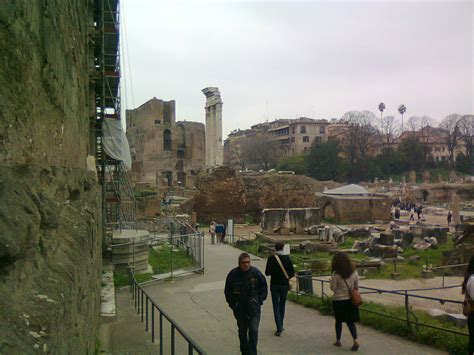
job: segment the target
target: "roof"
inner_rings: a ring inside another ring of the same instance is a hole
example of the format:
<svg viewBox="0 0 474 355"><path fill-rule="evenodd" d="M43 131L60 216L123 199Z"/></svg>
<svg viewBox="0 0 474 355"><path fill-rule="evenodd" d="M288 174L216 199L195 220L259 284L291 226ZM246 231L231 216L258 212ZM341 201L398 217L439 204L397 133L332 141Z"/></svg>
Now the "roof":
<svg viewBox="0 0 474 355"><path fill-rule="evenodd" d="M353 184L349 184L351 185L348 185L333 189L324 191L323 193L327 195L368 195L369 193L365 188L359 185Z"/></svg>

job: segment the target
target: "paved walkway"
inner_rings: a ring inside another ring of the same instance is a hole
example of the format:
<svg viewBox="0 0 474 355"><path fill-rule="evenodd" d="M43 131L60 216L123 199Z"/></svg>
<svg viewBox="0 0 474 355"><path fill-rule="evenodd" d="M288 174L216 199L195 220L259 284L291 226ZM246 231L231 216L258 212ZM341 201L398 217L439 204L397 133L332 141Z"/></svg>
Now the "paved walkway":
<svg viewBox="0 0 474 355"><path fill-rule="evenodd" d="M173 282L155 283L145 286L146 290L157 303L167 311L190 336L210 354L239 354L239 348L236 323L231 312L226 303L223 293L225 278L229 270L237 264L237 258L241 251L226 245L209 245L206 239L205 253L206 269L205 275L190 276L177 279ZM349 332L344 327L342 340L343 348L335 348L332 344L334 337L334 322L332 317L323 316L316 311L288 302L285 323L286 330L281 337L274 337L275 327L270 297L263 306L259 337L259 353L264 354L328 354L347 353L351 344ZM365 354L443 354L443 352L405 340L399 337L391 336L363 326L358 326L361 347L358 353ZM266 262L255 257L252 260L252 264L263 270ZM184 343L177 346L184 352Z"/></svg>

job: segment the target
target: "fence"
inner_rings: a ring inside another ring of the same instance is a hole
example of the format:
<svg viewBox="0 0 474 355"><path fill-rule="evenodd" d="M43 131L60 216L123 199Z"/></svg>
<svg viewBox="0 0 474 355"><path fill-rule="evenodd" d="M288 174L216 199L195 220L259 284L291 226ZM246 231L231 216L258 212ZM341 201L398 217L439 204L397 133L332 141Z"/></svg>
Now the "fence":
<svg viewBox="0 0 474 355"><path fill-rule="evenodd" d="M416 314L412 311L411 302L415 299L423 300L423 302L431 301L441 304L454 304L460 311L463 302L454 300L445 299L414 294L408 292L414 292L454 288L460 287L460 285L434 288L407 289L401 290L387 290L376 288L361 286L359 284L359 292L366 295L371 294L389 294L399 298L398 304L404 304L405 318L399 317L390 314L367 309L362 305L359 311L372 313L380 316L398 320L405 323L409 331L413 331L413 325L418 329L419 326L435 329L446 332L460 335L469 336L468 333L463 332L418 322ZM330 283L330 280L309 276L302 276L298 275L296 292L297 296L304 294L310 296L322 299L322 300L331 298L325 291L325 285ZM313 291L312 283L319 284L320 296L316 295ZM308 282L312 282L310 292L305 292L308 288ZM302 285L304 290L299 290Z"/></svg>
<svg viewBox="0 0 474 355"><path fill-rule="evenodd" d="M196 231L186 222L177 220L173 218L167 218L163 219L151 219L147 221L134 222L125 229L131 232L130 242L116 244L112 244L112 260L116 268L120 268L124 269L130 265L135 272L140 271L145 272L148 267L149 262L154 269L154 274L159 274L163 277L152 276L154 280L176 276L193 272L204 273L204 239L203 234ZM150 230L149 235L145 237L136 238L132 235L140 230ZM163 229L163 225L167 226L168 232L157 232Z"/></svg>
<svg viewBox="0 0 474 355"><path fill-rule="evenodd" d="M155 303L137 281L132 268L129 268L129 272L131 283L130 291L134 306L141 318L141 322L145 323L145 331L151 333L151 340L154 344L156 331L155 321L156 317L155 313L158 313L158 329L159 353L164 355L165 347L165 340L170 342L168 347L171 355L188 353L188 355L196 354L207 354L204 350L161 308ZM169 324L169 338L165 334L165 319ZM180 335L184 344L176 340L176 332Z"/></svg>

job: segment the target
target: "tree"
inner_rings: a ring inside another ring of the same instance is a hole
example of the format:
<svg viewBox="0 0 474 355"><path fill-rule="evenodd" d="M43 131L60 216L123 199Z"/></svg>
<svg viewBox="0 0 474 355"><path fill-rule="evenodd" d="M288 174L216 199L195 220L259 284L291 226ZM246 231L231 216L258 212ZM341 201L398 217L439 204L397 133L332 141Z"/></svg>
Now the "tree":
<svg viewBox="0 0 474 355"><path fill-rule="evenodd" d="M382 136L382 155L384 159L382 160L382 164L386 163L385 164L383 170L385 174L390 175L391 167L391 155L393 154L395 139L399 136L400 132L400 128L394 116L386 116L382 118L381 126Z"/></svg>
<svg viewBox="0 0 474 355"><path fill-rule="evenodd" d="M379 102L378 108L381 113L381 128L383 128L383 111L384 111L386 107L384 103L382 101L380 104ZM383 129L382 132L383 134Z"/></svg>
<svg viewBox="0 0 474 355"><path fill-rule="evenodd" d="M307 161L306 154L297 154L290 156L284 158L278 161L276 165L277 170L293 171L297 174L302 175L307 175Z"/></svg>
<svg viewBox="0 0 474 355"><path fill-rule="evenodd" d="M447 147L449 155L449 161L451 166L454 166L455 154L455 150L461 137L461 135L459 127L459 123L462 117L460 114L450 114L441 121L439 127L447 131L445 138L445 143Z"/></svg>
<svg viewBox="0 0 474 355"><path fill-rule="evenodd" d="M331 139L324 143L313 143L313 144L309 152L306 156L306 161L307 173L312 177L318 180L325 180L346 181L346 174L344 161L339 155L341 151L338 140L334 139Z"/></svg>
<svg viewBox="0 0 474 355"><path fill-rule="evenodd" d="M367 172L368 156L369 151L375 141L377 130L371 123L377 121L377 118L373 112L367 111L351 111L344 114L341 119L347 123L347 130L341 143L342 148L348 160L349 168L349 173L348 178L350 182L357 182L365 179L365 173Z"/></svg>
<svg viewBox="0 0 474 355"><path fill-rule="evenodd" d="M398 111L401 115L401 121L402 133L404 128L403 122L403 118L406 111L406 109L405 104L404 106L403 104L399 106Z"/></svg>
<svg viewBox="0 0 474 355"><path fill-rule="evenodd" d="M407 168L410 170L418 170L424 166L423 150L422 146L415 136L409 136L401 142L400 147L400 151L404 154L406 158Z"/></svg>
<svg viewBox="0 0 474 355"><path fill-rule="evenodd" d="M474 115L463 115L460 120L458 125L460 132L461 137L464 143L466 150L466 156L471 158L474 157Z"/></svg>
<svg viewBox="0 0 474 355"><path fill-rule="evenodd" d="M276 163L275 162L272 147L273 143L267 135L256 135L247 138L246 142L241 146L241 154L242 158L246 163L247 167L251 166L255 166L259 169L267 170Z"/></svg>
<svg viewBox="0 0 474 355"><path fill-rule="evenodd" d="M424 169L426 164L431 156L431 149L430 145L431 139L433 135L433 119L428 116L411 116L408 121L408 125L412 132L413 137L420 143L422 148L423 158L422 165L418 168Z"/></svg>

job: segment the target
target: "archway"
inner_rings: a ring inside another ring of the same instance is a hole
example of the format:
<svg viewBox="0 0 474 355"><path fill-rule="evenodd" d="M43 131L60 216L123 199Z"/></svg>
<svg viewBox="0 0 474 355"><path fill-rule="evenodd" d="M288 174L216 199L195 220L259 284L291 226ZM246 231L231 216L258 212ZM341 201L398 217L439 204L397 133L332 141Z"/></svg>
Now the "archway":
<svg viewBox="0 0 474 355"><path fill-rule="evenodd" d="M334 220L336 219L336 215L334 207L332 203L331 202L327 202L322 209L321 218L322 219L330 220Z"/></svg>
<svg viewBox="0 0 474 355"><path fill-rule="evenodd" d="M424 202L426 202L428 197L429 193L427 190L423 190L422 193L422 197Z"/></svg>

